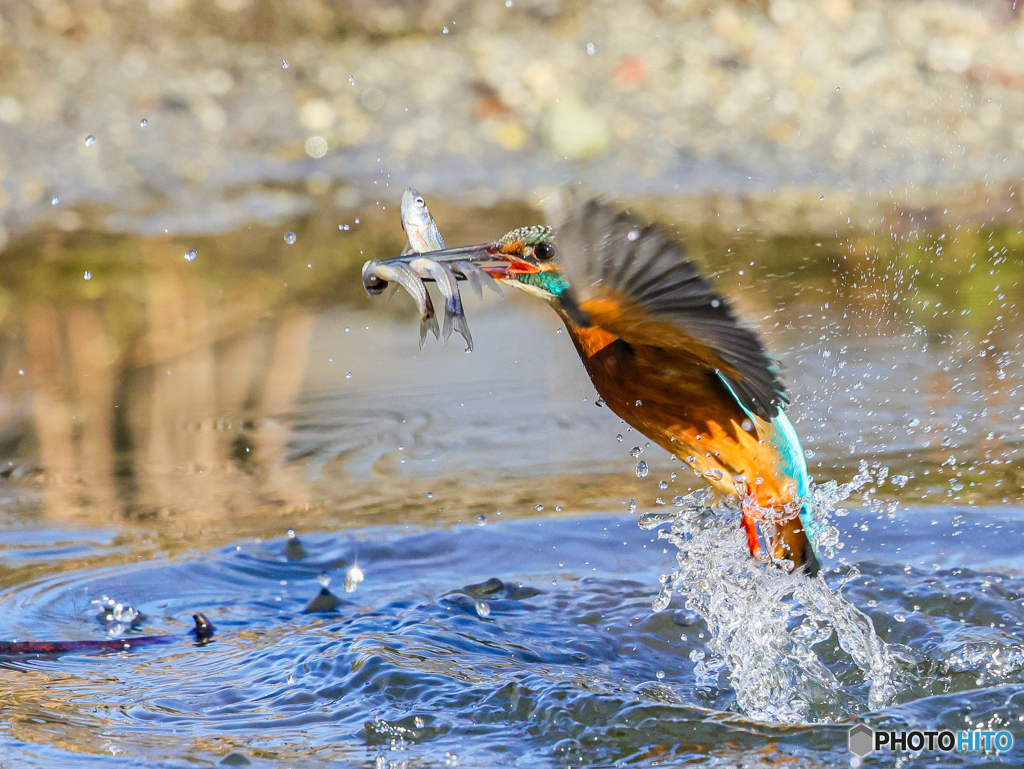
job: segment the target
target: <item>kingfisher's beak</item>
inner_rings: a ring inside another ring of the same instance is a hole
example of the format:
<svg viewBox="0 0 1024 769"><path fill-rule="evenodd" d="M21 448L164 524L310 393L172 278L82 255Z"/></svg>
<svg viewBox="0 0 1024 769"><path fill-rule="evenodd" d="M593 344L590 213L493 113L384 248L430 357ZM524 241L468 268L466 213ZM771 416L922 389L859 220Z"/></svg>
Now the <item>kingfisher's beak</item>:
<svg viewBox="0 0 1024 769"><path fill-rule="evenodd" d="M384 261L384 263L404 262L408 263L417 258L424 258L452 266L460 262L474 265L496 280L509 279L518 274L534 273L539 272L539 268L515 254L499 249L496 241L491 242L445 249L418 254L409 254ZM456 270L457 277L462 281L466 278Z"/></svg>

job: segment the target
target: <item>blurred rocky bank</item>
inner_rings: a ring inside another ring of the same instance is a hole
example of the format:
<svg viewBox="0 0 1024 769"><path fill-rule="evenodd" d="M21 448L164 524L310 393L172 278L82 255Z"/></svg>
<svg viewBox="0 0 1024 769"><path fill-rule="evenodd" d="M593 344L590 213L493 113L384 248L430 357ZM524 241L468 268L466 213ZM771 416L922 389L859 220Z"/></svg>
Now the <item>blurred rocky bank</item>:
<svg viewBox="0 0 1024 769"><path fill-rule="evenodd" d="M1024 19L1012 0L801 0L741 1L401 0L20 0L0 7L0 242L47 223L69 232L85 226L144 234L222 232L256 220L266 222L302 215L320 202L343 209L392 206L408 184L455 203L534 202L553 186L574 180L620 198L651 198L680 218L729 227L756 224L778 232L942 220L957 205L957 217L1006 224L1019 220L1017 186L1024 170Z"/></svg>

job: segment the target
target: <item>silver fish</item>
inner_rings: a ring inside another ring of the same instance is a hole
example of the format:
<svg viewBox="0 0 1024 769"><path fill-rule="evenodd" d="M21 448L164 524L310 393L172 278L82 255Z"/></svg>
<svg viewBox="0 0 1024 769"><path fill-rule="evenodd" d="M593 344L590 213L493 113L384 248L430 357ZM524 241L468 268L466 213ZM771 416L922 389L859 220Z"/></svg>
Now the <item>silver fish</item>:
<svg viewBox="0 0 1024 769"><path fill-rule="evenodd" d="M430 277L434 280L445 298L445 314L443 326L443 337L446 342L451 334L453 329L459 332L465 340L469 350L473 349L472 339L464 312L456 277L450 268L445 265L421 256L410 261L408 266L422 278Z"/></svg>
<svg viewBox="0 0 1024 769"><path fill-rule="evenodd" d="M446 245L426 205L424 198L414 188L407 188L403 194L401 206L401 220L403 228L407 235L408 242L401 254L422 253L444 249Z"/></svg>
<svg viewBox="0 0 1024 769"><path fill-rule="evenodd" d="M422 278L405 262L370 260L363 265L362 278L365 290L371 295L377 295L387 288L388 282L394 282L406 289L416 302L421 317L419 344L421 350L424 346L427 330L432 331L437 339L441 338L434 308Z"/></svg>

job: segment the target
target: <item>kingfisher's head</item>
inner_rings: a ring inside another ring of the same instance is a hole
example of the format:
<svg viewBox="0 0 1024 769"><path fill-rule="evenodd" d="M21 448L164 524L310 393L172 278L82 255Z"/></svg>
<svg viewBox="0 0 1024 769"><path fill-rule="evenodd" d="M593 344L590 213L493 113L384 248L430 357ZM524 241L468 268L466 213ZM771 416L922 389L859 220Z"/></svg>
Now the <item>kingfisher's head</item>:
<svg viewBox="0 0 1024 769"><path fill-rule="evenodd" d="M569 285L557 260L557 247L553 228L541 224L512 230L486 248L474 261L494 279L540 297L558 307Z"/></svg>

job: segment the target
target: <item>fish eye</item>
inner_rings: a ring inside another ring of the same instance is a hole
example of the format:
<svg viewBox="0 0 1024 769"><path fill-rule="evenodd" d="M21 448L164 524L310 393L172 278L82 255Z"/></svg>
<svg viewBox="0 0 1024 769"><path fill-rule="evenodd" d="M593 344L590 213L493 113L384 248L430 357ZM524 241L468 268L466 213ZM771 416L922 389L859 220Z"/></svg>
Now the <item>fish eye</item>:
<svg viewBox="0 0 1024 769"><path fill-rule="evenodd" d="M533 250L533 256L539 261L547 261L554 257L555 253L555 248L553 244L547 242L543 242L536 245Z"/></svg>
<svg viewBox="0 0 1024 769"><path fill-rule="evenodd" d="M424 206L425 204L425 200L421 197L417 197L414 202L418 206Z"/></svg>

